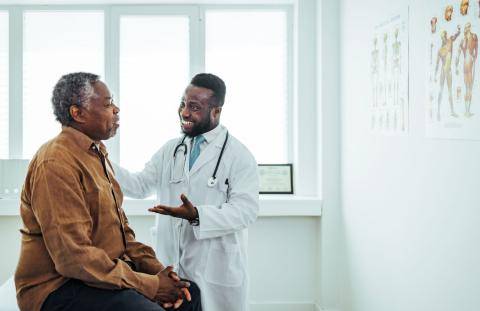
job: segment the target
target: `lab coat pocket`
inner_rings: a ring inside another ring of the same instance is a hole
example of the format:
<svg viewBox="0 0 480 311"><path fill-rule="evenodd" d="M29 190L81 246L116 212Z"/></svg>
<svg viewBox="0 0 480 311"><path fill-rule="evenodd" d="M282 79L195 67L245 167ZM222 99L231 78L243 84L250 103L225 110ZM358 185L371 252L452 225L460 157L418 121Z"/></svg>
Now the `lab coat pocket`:
<svg viewBox="0 0 480 311"><path fill-rule="evenodd" d="M241 258L239 250L239 245L235 244L225 243L214 241L210 245L205 273L205 279L208 283L212 283L218 285L232 287L236 287L241 285L244 279L244 274L241 262Z"/></svg>
<svg viewBox="0 0 480 311"><path fill-rule="evenodd" d="M223 194L227 194L228 190L228 185L224 183L219 183L219 186L218 187L220 192L225 193Z"/></svg>

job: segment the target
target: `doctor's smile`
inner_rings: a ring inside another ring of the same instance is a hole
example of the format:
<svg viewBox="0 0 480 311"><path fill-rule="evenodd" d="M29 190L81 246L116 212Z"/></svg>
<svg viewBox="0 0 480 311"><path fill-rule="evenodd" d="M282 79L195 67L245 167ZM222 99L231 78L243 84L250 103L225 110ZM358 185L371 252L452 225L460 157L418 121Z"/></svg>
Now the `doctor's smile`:
<svg viewBox="0 0 480 311"><path fill-rule="evenodd" d="M181 120L181 123L182 129L185 133L186 130L186 132L191 131L192 127L193 129L194 123L190 121Z"/></svg>

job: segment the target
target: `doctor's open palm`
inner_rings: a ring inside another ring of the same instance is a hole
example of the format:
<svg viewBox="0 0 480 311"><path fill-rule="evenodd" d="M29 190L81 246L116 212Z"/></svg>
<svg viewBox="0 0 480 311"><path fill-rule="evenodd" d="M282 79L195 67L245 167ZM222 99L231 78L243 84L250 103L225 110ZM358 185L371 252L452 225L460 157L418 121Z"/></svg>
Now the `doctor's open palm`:
<svg viewBox="0 0 480 311"><path fill-rule="evenodd" d="M185 219L190 221L196 219L198 216L198 211L183 193L180 197L183 203L183 204L177 207L170 207L162 205L158 205L154 207L149 209L149 211L165 215L169 215L174 217L181 218Z"/></svg>

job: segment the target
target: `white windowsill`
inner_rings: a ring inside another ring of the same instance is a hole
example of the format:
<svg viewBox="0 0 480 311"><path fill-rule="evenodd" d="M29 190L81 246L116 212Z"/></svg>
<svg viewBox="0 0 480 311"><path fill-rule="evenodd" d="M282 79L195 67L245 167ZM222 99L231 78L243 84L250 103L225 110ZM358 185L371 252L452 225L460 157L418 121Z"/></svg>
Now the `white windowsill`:
<svg viewBox="0 0 480 311"><path fill-rule="evenodd" d="M303 197L292 195L260 195L260 208L259 217L294 216L321 216L322 200L316 197ZM153 206L156 202L153 200L143 200L125 199L123 208L128 216L145 216L152 215L152 213L148 212L148 208ZM0 216L19 216L19 203L18 199L0 199Z"/></svg>

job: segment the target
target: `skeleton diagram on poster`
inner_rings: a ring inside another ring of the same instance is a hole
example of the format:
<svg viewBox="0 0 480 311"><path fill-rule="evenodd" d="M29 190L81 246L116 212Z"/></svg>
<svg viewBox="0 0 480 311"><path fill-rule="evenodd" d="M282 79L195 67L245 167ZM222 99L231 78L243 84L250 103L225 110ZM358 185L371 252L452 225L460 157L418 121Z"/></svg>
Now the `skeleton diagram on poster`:
<svg viewBox="0 0 480 311"><path fill-rule="evenodd" d="M371 112L371 127L372 131L384 134L401 134L407 132L408 128L408 7L376 26L372 42L371 55L371 76L372 96L370 108Z"/></svg>
<svg viewBox="0 0 480 311"><path fill-rule="evenodd" d="M431 12L428 28L430 37L428 56L428 99L426 107L426 132L429 137L460 139L480 139L480 88L477 65L478 45L478 39L477 34L480 28L480 1L458 0L443 1L437 1Z"/></svg>

